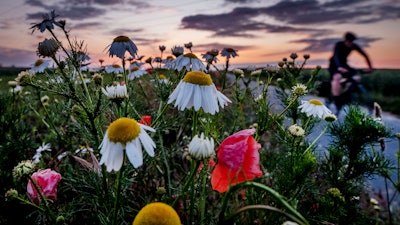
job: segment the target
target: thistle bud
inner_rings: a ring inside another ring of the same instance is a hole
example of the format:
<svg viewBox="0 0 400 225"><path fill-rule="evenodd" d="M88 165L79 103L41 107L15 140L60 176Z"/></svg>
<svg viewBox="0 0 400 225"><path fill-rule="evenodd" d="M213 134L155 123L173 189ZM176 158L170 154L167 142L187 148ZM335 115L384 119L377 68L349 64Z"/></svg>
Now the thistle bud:
<svg viewBox="0 0 400 225"><path fill-rule="evenodd" d="M59 48L60 47L58 42L52 38L50 39L45 39L44 41L40 42L39 41L37 52L38 56L47 57L53 57L57 52Z"/></svg>

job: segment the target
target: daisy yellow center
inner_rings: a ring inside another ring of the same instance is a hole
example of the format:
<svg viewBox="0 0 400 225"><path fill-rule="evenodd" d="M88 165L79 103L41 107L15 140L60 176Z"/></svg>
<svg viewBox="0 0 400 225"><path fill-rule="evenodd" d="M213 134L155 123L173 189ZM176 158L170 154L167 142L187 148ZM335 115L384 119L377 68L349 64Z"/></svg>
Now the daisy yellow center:
<svg viewBox="0 0 400 225"><path fill-rule="evenodd" d="M310 100L309 101L310 105L311 104L320 106L324 104L320 101L316 99L312 99Z"/></svg>
<svg viewBox="0 0 400 225"><path fill-rule="evenodd" d="M115 38L114 37L114 42L128 42L131 40L126 36L119 36Z"/></svg>
<svg viewBox="0 0 400 225"><path fill-rule="evenodd" d="M137 71L139 68L136 66L130 69L132 70L129 71L133 72Z"/></svg>
<svg viewBox="0 0 400 225"><path fill-rule="evenodd" d="M168 225L181 225L181 222L179 217L175 210L170 206L164 203L158 202L154 202L156 203L151 203L142 208L137 215L134 220L132 224L135 225L153 225L157 224Z"/></svg>
<svg viewBox="0 0 400 225"><path fill-rule="evenodd" d="M115 68L119 68L121 67L117 64L113 64L112 67Z"/></svg>
<svg viewBox="0 0 400 225"><path fill-rule="evenodd" d="M35 63L34 65L35 65L36 67L41 65L45 62L41 59L38 59Z"/></svg>
<svg viewBox="0 0 400 225"><path fill-rule="evenodd" d="M186 57L193 59L197 59L197 56L192 53L187 53L183 56Z"/></svg>
<svg viewBox="0 0 400 225"><path fill-rule="evenodd" d="M190 71L192 72L188 72L182 80L188 83L196 84L204 86L208 86L212 84L212 81L211 76L201 71Z"/></svg>
<svg viewBox="0 0 400 225"><path fill-rule="evenodd" d="M159 77L159 79L163 80L167 78L166 77L164 74L160 74Z"/></svg>
<svg viewBox="0 0 400 225"><path fill-rule="evenodd" d="M137 122L136 120L129 118L120 118L111 123L108 129L108 133L107 134L110 141L116 143L120 143L125 144L135 139L139 136L140 131L140 127Z"/></svg>

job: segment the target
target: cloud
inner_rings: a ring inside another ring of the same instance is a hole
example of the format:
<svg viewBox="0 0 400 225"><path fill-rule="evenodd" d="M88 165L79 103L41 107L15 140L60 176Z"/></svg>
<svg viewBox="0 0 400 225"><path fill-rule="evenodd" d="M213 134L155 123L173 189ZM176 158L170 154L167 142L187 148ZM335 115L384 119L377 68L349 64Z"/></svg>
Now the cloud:
<svg viewBox="0 0 400 225"><path fill-rule="evenodd" d="M275 32L285 33L286 32L322 32L318 29L308 28L299 28L288 25L274 25L253 20L254 17L263 15L259 12L263 11L258 8L243 7L239 7L228 13L212 15L197 14L197 15L184 17L181 22L181 29L194 29L212 31L214 32L214 36L237 37L254 37L256 36L248 32L255 31Z"/></svg>
<svg viewBox="0 0 400 225"><path fill-rule="evenodd" d="M205 53L213 49L217 49L220 51L224 48L231 48L235 49L239 51L241 50L245 50L253 48L253 46L247 45L238 45L224 44L216 42L212 43L202 44L196 45L194 42L193 48L196 52L200 52Z"/></svg>
<svg viewBox="0 0 400 225"><path fill-rule="evenodd" d="M306 44L307 46L301 50L303 52L314 53L333 52L333 50L335 43L342 40L343 39L333 38L329 38L317 39L310 38L306 39L302 39L291 41L291 43L302 44ZM381 38L359 37L356 41L362 48L366 48L370 46L370 44L379 40L381 40Z"/></svg>
<svg viewBox="0 0 400 225"><path fill-rule="evenodd" d="M261 31L277 33L294 32L329 32L326 30L320 30L313 25L353 23L356 24L371 23L386 20L400 18L400 4L380 4L373 0L354 0L350 1L346 0L330 1L325 3L315 0L282 0L273 5L262 7L236 7L231 11L226 13L209 15L205 14L200 14L183 17L181 21L181 29L193 29L210 31L214 32L214 36L254 37L251 31ZM260 18L267 18L277 21L279 25L275 25L264 22L260 22ZM248 2L246 1L232 1L235 2Z"/></svg>
<svg viewBox="0 0 400 225"><path fill-rule="evenodd" d="M0 46L0 65L7 67L7 66L26 67L27 67L32 64L36 61L38 57L34 51L15 49L16 48L11 48Z"/></svg>

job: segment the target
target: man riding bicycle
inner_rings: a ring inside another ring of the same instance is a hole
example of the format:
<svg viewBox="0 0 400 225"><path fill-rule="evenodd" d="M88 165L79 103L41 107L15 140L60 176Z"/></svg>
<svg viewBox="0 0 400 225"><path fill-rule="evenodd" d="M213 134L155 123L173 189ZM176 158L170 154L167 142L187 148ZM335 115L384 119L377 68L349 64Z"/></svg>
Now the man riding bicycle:
<svg viewBox="0 0 400 225"><path fill-rule="evenodd" d="M344 34L344 40L336 43L334 49L333 56L330 58L329 71L331 78L331 92L333 99L337 112L339 112L343 105L340 97L342 90L341 81L344 77L348 79L357 73L357 70L351 67L347 64L347 58L352 51L354 50L361 54L365 58L368 68L365 72L372 72L372 66L369 58L367 54L363 51L361 47L355 43L356 37L354 33L348 32Z"/></svg>

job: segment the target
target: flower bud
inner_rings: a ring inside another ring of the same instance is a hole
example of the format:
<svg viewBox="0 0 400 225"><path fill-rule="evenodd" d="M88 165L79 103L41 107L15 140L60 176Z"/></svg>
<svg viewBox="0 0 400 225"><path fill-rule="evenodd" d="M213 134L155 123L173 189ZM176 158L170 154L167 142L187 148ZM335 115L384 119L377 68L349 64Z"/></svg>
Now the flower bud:
<svg viewBox="0 0 400 225"><path fill-rule="evenodd" d="M52 38L50 39L46 39L42 42L39 42L37 52L38 55L44 57L53 57L57 52L59 48L60 47L58 42Z"/></svg>

